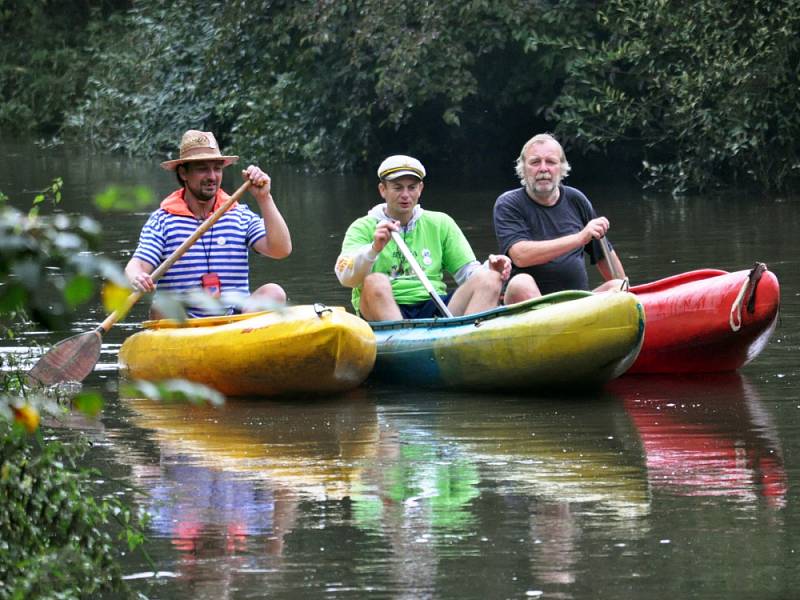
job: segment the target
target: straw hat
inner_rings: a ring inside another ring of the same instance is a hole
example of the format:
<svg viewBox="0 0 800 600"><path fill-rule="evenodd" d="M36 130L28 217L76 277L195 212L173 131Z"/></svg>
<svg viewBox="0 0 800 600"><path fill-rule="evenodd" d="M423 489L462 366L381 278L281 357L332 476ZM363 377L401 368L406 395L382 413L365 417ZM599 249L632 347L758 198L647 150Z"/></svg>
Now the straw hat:
<svg viewBox="0 0 800 600"><path fill-rule="evenodd" d="M218 144L213 134L214 133L195 130L189 130L184 133L180 143L179 158L160 163L163 169L174 171L178 165L189 162L212 160L220 160L224 161L224 168L238 161L239 156L225 156L221 154Z"/></svg>

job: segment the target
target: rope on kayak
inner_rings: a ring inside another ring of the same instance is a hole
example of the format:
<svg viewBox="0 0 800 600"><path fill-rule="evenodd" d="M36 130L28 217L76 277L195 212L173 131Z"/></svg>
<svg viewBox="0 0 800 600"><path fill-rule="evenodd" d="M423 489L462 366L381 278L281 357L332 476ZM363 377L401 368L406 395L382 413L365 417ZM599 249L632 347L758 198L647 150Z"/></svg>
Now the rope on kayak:
<svg viewBox="0 0 800 600"><path fill-rule="evenodd" d="M742 325L742 306L746 304L748 312L752 314L755 310L755 293L761 277L766 270L766 266L764 263L756 262L744 281L740 290L732 305L729 318L729 324L733 332L739 331Z"/></svg>

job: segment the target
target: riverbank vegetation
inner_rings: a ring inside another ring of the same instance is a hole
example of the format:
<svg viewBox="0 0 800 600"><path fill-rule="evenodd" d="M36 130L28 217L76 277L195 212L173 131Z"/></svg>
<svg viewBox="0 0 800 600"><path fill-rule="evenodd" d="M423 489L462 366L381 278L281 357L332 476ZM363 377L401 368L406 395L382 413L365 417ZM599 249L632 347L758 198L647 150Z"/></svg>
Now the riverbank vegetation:
<svg viewBox="0 0 800 600"><path fill-rule="evenodd" d="M91 415L103 406L99 393L60 389L43 390L30 386L23 373L24 356L13 353L0 354L0 552L0 598L84 598L110 592L122 597L134 597L120 570L120 556L142 544L146 515L136 513L114 494L99 489L97 473L81 466L90 446L81 436L66 444L47 439L41 429L44 420L59 418L71 407ZM90 253L98 239L99 225L88 218L73 218L49 209L60 201L61 180L57 179L36 197L28 213L9 206L4 195L0 197L0 337L13 337L23 324L35 322L48 328L64 327L74 315L74 310L94 296L100 274L111 279L122 276L109 262Z"/></svg>
<svg viewBox="0 0 800 600"><path fill-rule="evenodd" d="M33 357L23 353L0 352L0 598L83 598L111 592L121 597L134 597L119 568L122 555L142 545L148 516L129 507L119 496L119 485L99 478L97 473L82 466L91 446L80 434L59 436L63 441L53 441L48 431L70 412L79 411L91 417L102 409L104 402L101 392L82 390L78 382L64 382L43 390L24 374ZM26 212L13 207L3 193L0 198L0 338L12 338L29 325L63 331L80 307L101 297L108 312L122 305L130 292L120 268L96 252L101 226L91 218L66 215L60 208L62 181L59 177L37 194ZM187 381L167 381L158 383L132 382L124 386L124 393L163 402L223 403L220 393ZM104 210L134 210L141 200L142 190L111 188L94 200ZM139 548L148 561L146 550Z"/></svg>
<svg viewBox="0 0 800 600"><path fill-rule="evenodd" d="M80 458L90 449L87 443L62 444L57 442L43 442L40 437L32 443L13 429L7 421L0 419L0 495L3 499L3 509L0 513L0 535L4 541L0 545L0 598L86 598L113 591L119 597L135 597L123 578L120 566L121 546L133 550L142 540L137 517L119 500L111 496L101 499L95 498L97 474L79 466Z"/></svg>
<svg viewBox="0 0 800 600"><path fill-rule="evenodd" d="M687 3L635 0L578 1L484 0L433 2L351 0L206 2L142 0L92 3L33 1L4 3L0 18L0 86L4 95L0 129L17 134L35 133L45 139L78 139L105 151L165 155L175 152L175 141L186 128L214 129L225 148L260 160L297 163L311 170L359 168L390 152L410 151L431 163L509 168L523 141L540 130L555 131L571 154L618 177L633 171L646 184L679 192L737 185L769 191L784 191L800 176L800 117L796 109L800 101L800 0L756 0L747 4L710 0Z"/></svg>

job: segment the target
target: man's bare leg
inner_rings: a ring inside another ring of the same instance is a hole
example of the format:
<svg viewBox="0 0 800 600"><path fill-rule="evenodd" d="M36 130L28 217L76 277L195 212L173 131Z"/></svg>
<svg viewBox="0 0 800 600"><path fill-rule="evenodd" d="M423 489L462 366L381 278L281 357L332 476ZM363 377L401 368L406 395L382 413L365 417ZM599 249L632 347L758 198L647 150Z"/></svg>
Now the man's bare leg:
<svg viewBox="0 0 800 600"><path fill-rule="evenodd" d="M399 320L403 318L398 305L394 298L389 277L382 273L370 273L364 280L360 301L359 311L365 320L373 321Z"/></svg>
<svg viewBox="0 0 800 600"><path fill-rule="evenodd" d="M449 302L448 307L455 316L470 314L484 311L498 306L500 294L502 290L502 281L500 273L484 269L478 269L465 283L458 288Z"/></svg>
<svg viewBox="0 0 800 600"><path fill-rule="evenodd" d="M255 290L247 299L243 304L242 309L243 313L255 312L263 310L268 310L276 306L284 306L288 300L285 292L281 286L273 283L268 283Z"/></svg>
<svg viewBox="0 0 800 600"><path fill-rule="evenodd" d="M542 295L533 277L526 273L521 273L511 278L506 288L504 299L504 304L509 305L535 298L541 297Z"/></svg>

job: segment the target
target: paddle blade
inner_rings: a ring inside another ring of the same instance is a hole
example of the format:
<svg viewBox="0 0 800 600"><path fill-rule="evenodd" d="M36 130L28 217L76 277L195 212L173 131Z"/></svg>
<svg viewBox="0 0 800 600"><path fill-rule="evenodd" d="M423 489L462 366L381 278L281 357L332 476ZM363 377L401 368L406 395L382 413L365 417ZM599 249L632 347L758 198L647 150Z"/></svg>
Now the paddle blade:
<svg viewBox="0 0 800 600"><path fill-rule="evenodd" d="M100 356L101 344L101 336L98 330L76 335L60 342L40 358L34 366L28 373L28 377L46 386L69 381L81 381L92 372Z"/></svg>

